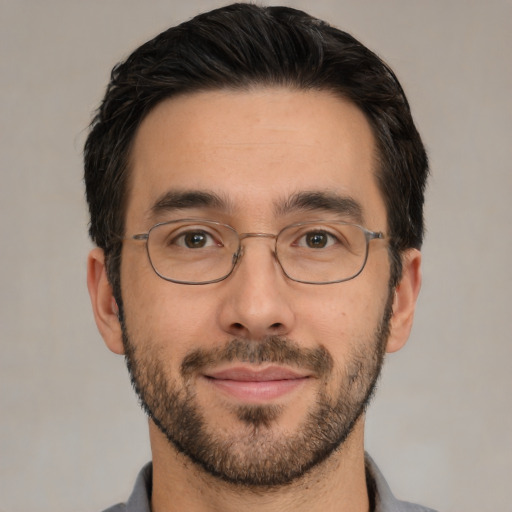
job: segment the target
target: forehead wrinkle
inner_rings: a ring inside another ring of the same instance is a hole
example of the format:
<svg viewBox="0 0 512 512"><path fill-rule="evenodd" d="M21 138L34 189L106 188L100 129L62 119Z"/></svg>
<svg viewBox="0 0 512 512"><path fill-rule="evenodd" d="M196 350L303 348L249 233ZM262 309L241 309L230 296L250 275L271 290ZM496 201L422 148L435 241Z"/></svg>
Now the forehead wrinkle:
<svg viewBox="0 0 512 512"><path fill-rule="evenodd" d="M332 192L320 191L304 191L296 193L282 201L274 205L275 215L280 216L301 211L314 212L329 212L336 213L353 221L360 224L364 223L363 209L360 203L350 196L343 196Z"/></svg>

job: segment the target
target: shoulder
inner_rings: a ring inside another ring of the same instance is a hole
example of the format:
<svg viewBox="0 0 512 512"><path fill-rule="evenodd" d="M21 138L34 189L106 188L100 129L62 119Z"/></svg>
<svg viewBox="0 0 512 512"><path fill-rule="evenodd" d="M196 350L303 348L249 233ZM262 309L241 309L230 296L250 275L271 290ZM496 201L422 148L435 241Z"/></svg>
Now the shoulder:
<svg viewBox="0 0 512 512"><path fill-rule="evenodd" d="M401 508L400 507L400 512L437 512L434 510L417 504L401 501L397 502L400 504Z"/></svg>
<svg viewBox="0 0 512 512"><path fill-rule="evenodd" d="M102 512L150 512L150 500L152 485L152 463L146 464L138 474L131 496L126 503L120 503L105 510Z"/></svg>
<svg viewBox="0 0 512 512"><path fill-rule="evenodd" d="M367 453L365 459L367 483L369 494L375 512L437 512L429 508L420 505L407 502L396 499L379 469L375 463Z"/></svg>
<svg viewBox="0 0 512 512"><path fill-rule="evenodd" d="M115 505L104 510L103 512L125 512L127 511L126 504L122 503L118 503L120 504Z"/></svg>

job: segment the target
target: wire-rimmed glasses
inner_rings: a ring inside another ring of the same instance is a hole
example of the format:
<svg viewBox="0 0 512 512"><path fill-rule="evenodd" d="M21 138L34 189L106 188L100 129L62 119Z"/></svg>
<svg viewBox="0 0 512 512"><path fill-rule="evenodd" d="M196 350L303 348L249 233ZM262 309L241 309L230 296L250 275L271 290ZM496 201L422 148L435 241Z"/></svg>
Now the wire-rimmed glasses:
<svg viewBox="0 0 512 512"><path fill-rule="evenodd" d="M216 221L197 219L179 219L156 224L146 233L133 235L127 239L146 242L148 258L156 274L163 279L178 284L200 285L214 283L224 280L232 273L243 254L242 241L248 238L275 238L274 255L285 275L291 280L308 284L326 284L343 282L354 278L362 272L368 257L369 242L374 239L385 239L383 232L374 232L356 224L320 220L296 223L283 228L278 234L258 233L238 233L233 227Z"/></svg>

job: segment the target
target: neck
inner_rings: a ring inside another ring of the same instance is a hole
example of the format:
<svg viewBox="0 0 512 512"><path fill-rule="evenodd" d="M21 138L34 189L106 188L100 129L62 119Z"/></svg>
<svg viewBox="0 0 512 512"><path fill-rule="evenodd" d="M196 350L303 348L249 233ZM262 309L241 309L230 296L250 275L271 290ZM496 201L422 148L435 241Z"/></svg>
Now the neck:
<svg viewBox="0 0 512 512"><path fill-rule="evenodd" d="M176 512L186 510L190 512L233 512L243 510L247 512L286 511L301 512L369 512L369 503L366 482L363 441L364 419L362 416L341 448L332 454L328 459L311 470L304 476L285 486L266 488L252 488L228 483L206 473L203 469L175 450L156 426L150 420L150 437L153 456L153 485L151 503L152 512Z"/></svg>

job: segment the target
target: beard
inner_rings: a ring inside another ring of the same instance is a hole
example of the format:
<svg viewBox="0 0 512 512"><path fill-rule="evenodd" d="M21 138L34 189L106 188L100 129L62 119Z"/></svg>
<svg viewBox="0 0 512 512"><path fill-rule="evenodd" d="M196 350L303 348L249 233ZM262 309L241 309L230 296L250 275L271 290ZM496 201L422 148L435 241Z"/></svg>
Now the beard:
<svg viewBox="0 0 512 512"><path fill-rule="evenodd" d="M123 318L121 318L126 361L133 386L146 413L176 450L187 457L209 474L232 484L253 488L284 486L301 477L325 460L342 446L371 400L382 367L392 311L392 295L390 294L381 321L368 339L358 340L353 344L359 348L351 352L343 367L336 369L331 355L322 345L310 350L285 337L271 336L262 340L232 339L220 348L192 350L182 361L179 379L171 376L163 358L158 359L158 352L145 347L140 350L130 337ZM274 363L311 371L320 383L315 401L309 408L305 417L294 431L280 432L275 427L284 407L279 405L232 405L226 413L235 415L241 428L228 432L207 422L199 404L193 380L206 368L232 361L255 364ZM339 384L335 393L328 391L329 385L335 378Z"/></svg>

